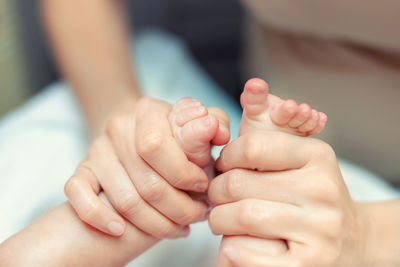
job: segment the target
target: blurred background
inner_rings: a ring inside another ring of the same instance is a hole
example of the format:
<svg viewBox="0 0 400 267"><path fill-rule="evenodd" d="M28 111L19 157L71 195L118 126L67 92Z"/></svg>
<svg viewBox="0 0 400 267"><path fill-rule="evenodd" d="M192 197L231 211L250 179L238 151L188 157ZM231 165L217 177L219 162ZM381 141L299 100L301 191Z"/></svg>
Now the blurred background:
<svg viewBox="0 0 400 267"><path fill-rule="evenodd" d="M208 0L196 1L174 0L129 0L128 3L131 22L135 25L135 31L139 31L144 27L158 27L178 35L186 40L196 59L217 82L221 86L232 89L233 94L237 97L240 92L240 84L238 72L238 60L240 49L240 39L243 16L242 8L237 0L222 0L216 1ZM60 77L56 69L45 40L45 34L40 22L39 7L39 0L0 0L0 117Z"/></svg>

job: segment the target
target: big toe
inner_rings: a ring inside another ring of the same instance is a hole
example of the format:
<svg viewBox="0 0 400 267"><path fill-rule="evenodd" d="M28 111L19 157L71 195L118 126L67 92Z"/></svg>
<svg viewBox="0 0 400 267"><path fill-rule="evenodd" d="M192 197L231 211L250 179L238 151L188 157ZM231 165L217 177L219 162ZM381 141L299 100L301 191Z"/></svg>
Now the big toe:
<svg viewBox="0 0 400 267"><path fill-rule="evenodd" d="M253 78L246 82L245 87L244 85L244 90L241 96L241 103L245 116L250 119L258 120L259 115L262 115L268 108L268 95L269 89L268 85L264 80L257 78Z"/></svg>

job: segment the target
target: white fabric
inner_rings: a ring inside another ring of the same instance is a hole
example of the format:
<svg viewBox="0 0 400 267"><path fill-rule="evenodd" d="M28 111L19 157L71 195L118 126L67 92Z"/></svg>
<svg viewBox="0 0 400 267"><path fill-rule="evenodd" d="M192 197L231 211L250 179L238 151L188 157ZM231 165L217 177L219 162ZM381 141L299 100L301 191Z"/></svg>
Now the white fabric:
<svg viewBox="0 0 400 267"><path fill-rule="evenodd" d="M66 84L60 82L51 86L0 121L0 169L2 176L0 180L0 242L21 229L45 211L65 200L63 193L63 186L80 160L84 159L88 144L84 124L75 100ZM219 106L229 114L232 120L232 133L238 133L241 112L232 99L222 91L217 86L192 60L183 43L175 38L160 32L148 32L135 39L135 60L139 74L139 80L147 95L166 100L172 103L184 96L190 96L199 99L208 106ZM212 235L206 222L192 226L192 235L186 239L171 241L164 241L134 261L129 266L151 267L156 266L200 266L212 266L218 252L219 238ZM371 173L348 162L341 162L342 171L354 197L359 200L384 200L399 197L398 192Z"/></svg>

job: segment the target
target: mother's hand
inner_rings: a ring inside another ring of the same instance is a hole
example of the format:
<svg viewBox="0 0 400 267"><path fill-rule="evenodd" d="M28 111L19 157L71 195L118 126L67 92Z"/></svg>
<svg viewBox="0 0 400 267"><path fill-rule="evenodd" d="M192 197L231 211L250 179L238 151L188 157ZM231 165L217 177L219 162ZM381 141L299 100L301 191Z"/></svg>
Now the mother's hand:
<svg viewBox="0 0 400 267"><path fill-rule="evenodd" d="M207 206L203 202L194 200L190 197L183 190L202 192L208 188L208 178L203 170L189 161L173 137L168 119L171 106L164 102L148 98L143 98L109 121L106 133L97 138L90 147L87 158L79 165L76 172L65 185L65 192L71 203L81 219L96 228L111 235L122 235L125 225L124 220L101 201L98 196L99 192L103 190L114 208L131 223L144 232L158 238L174 238L189 234L187 224L204 219L207 212Z"/></svg>
<svg viewBox="0 0 400 267"><path fill-rule="evenodd" d="M224 173L212 181L209 190L209 199L217 206L210 212L209 223L214 233L226 235L248 235L262 238L287 240L288 250L281 254L271 254L259 253L237 243L224 245L219 256L227 258L235 266L360 266L364 257L364 248L367 236L366 231L365 216L351 198L342 178L334 152L330 146L319 140L294 136L278 132L253 132L240 137L224 148L217 163L217 168Z"/></svg>

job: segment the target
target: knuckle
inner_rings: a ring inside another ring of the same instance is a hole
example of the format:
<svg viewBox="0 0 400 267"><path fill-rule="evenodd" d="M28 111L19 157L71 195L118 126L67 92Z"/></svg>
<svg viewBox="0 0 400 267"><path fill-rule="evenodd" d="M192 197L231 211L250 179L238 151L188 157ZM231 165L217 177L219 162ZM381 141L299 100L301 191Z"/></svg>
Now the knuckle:
<svg viewBox="0 0 400 267"><path fill-rule="evenodd" d="M340 244L340 237L342 236L344 229L344 223L343 219L344 219L343 215L336 211L332 210L323 213L313 224L315 229L319 234L324 248L328 246L332 247L338 247Z"/></svg>
<svg viewBox="0 0 400 267"><path fill-rule="evenodd" d="M313 153L315 157L320 159L327 160L332 160L332 159L336 160L336 155L333 148L328 144L327 143L317 139L312 139L313 145Z"/></svg>
<svg viewBox="0 0 400 267"><path fill-rule="evenodd" d="M121 134L124 130L126 124L122 116L115 116L109 120L106 126L106 133L109 137L114 138L117 136L120 136Z"/></svg>
<svg viewBox="0 0 400 267"><path fill-rule="evenodd" d="M257 225L260 219L260 212L259 207L250 201L246 200L242 200L244 201L240 201L238 212L236 215L237 220L239 225L245 229L250 228L251 228L256 225Z"/></svg>
<svg viewBox="0 0 400 267"><path fill-rule="evenodd" d="M132 216L137 213L140 209L144 201L137 197L136 198L133 194L125 193L127 194L122 194L117 198L115 200L115 206L116 210L124 216Z"/></svg>
<svg viewBox="0 0 400 267"><path fill-rule="evenodd" d="M248 162L248 163L252 163L259 159L260 156L262 156L262 149L259 142L257 141L261 139L256 138L252 138L250 135L249 138L246 138L243 143L244 146L243 151L244 160Z"/></svg>
<svg viewBox="0 0 400 267"><path fill-rule="evenodd" d="M161 179L154 174L148 174L146 178L144 183L138 188L140 195L147 201L153 204L158 203L160 203L163 199L165 195L167 187L166 183Z"/></svg>
<svg viewBox="0 0 400 267"><path fill-rule="evenodd" d="M158 152L162 147L165 140L164 136L160 133L154 132L143 137L143 139L137 142L137 148L139 155L140 155L145 158L150 158L157 154Z"/></svg>
<svg viewBox="0 0 400 267"><path fill-rule="evenodd" d="M86 210L79 212L78 210L78 215L80 219L86 222L90 222L95 221L99 217L102 212L101 211L101 206L98 204L90 204L86 209Z"/></svg>
<svg viewBox="0 0 400 267"><path fill-rule="evenodd" d="M245 179L243 179L243 176L239 175L237 171L233 170L228 172L226 178L224 182L225 187L225 191L228 197L232 199L236 200L242 196L243 195L243 191L246 187L245 186Z"/></svg>
<svg viewBox="0 0 400 267"><path fill-rule="evenodd" d="M88 158L93 158L91 157L96 156L104 154L103 151L104 149L102 144L101 139L97 138L90 146L88 152Z"/></svg>
<svg viewBox="0 0 400 267"><path fill-rule="evenodd" d="M343 229L343 214L338 212L330 212L332 213L328 216L327 217L329 227L327 232L327 236L331 239L336 240L338 236L342 233Z"/></svg>
<svg viewBox="0 0 400 267"><path fill-rule="evenodd" d="M337 204L340 199L341 196L339 188L335 182L336 181L334 181L330 179L324 179L323 181L321 180L317 181L313 183L308 183L307 185L308 189L307 187L308 196L312 199L316 201L321 202L328 205L333 205Z"/></svg>
<svg viewBox="0 0 400 267"><path fill-rule="evenodd" d="M324 184L322 193L325 195L321 196L321 200L328 204L334 205L338 204L340 200L342 197L339 186L337 185L335 181L330 179L326 179L324 182Z"/></svg>
<svg viewBox="0 0 400 267"><path fill-rule="evenodd" d="M80 187L81 183L78 178L77 178L74 176L67 181L64 187L64 192L67 197L70 198L75 190Z"/></svg>
<svg viewBox="0 0 400 267"><path fill-rule="evenodd" d="M153 98L152 100L150 97L142 97L142 99L141 97L137 103L137 105L140 110L147 109L147 108L152 106L152 104L154 104Z"/></svg>

